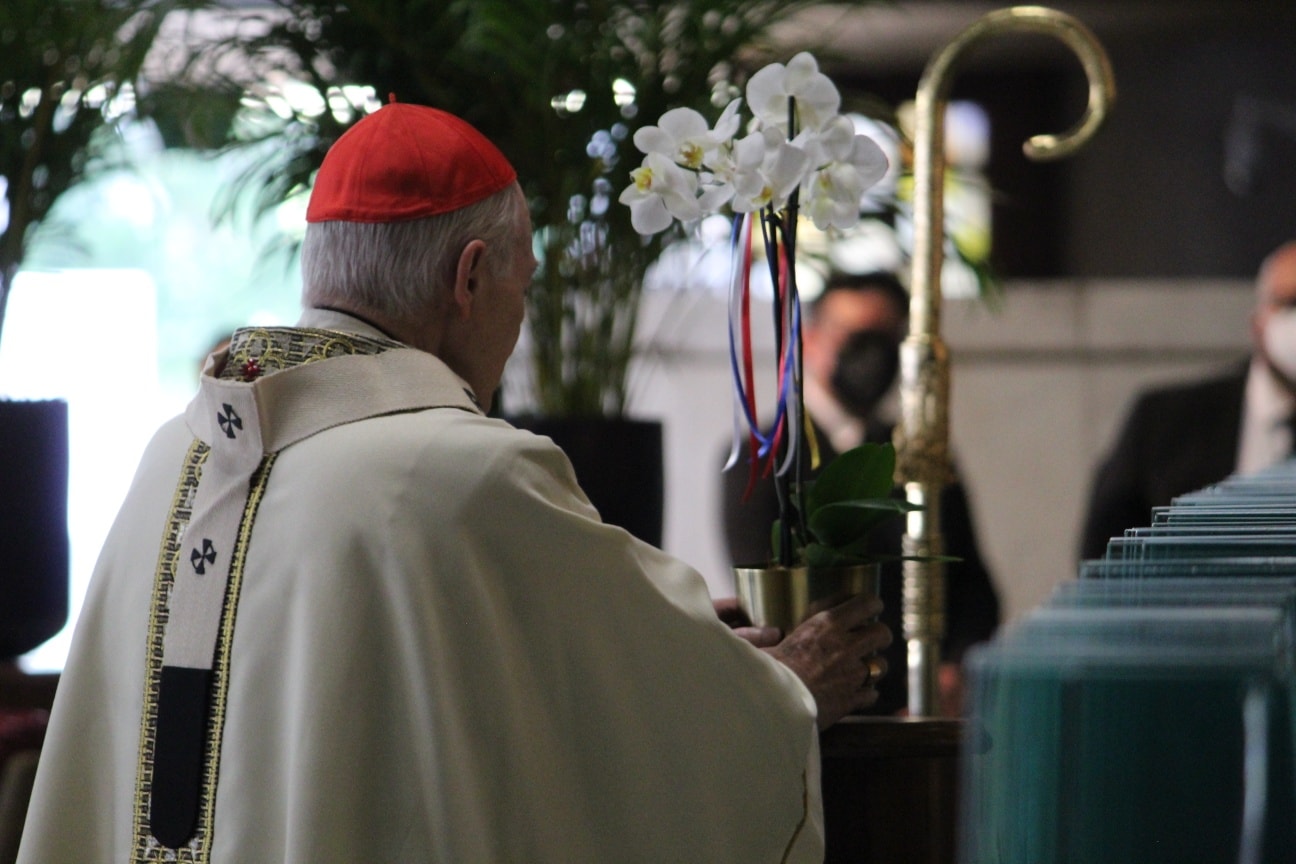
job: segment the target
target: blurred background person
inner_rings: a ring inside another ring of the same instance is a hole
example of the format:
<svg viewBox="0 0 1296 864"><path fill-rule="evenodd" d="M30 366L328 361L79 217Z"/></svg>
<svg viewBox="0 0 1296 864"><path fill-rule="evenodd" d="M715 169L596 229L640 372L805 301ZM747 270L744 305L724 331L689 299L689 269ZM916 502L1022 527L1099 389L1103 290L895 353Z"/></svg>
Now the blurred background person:
<svg viewBox="0 0 1296 864"><path fill-rule="evenodd" d="M1110 537L1122 535L1125 529L1149 524L1153 507L1170 504L1173 498L1214 483L1234 473L1253 473L1288 457L1294 448L1292 421L1296 411L1296 241L1288 241L1264 258L1256 278L1256 298L1250 321L1252 352L1250 360L1211 377L1145 391L1136 399L1115 442L1094 475L1079 550L1082 559L1103 557Z"/></svg>

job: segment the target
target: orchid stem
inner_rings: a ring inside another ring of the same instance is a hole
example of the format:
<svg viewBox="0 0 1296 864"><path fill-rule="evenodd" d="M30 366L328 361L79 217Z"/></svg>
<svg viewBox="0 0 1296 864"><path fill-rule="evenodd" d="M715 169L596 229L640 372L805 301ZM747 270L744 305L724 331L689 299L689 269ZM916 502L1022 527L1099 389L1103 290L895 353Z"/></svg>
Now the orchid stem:
<svg viewBox="0 0 1296 864"><path fill-rule="evenodd" d="M802 391L802 346L799 319L800 307L795 268L796 256L796 238L799 203L799 186L790 193L782 227L782 239L787 286L786 297L789 338L794 339L791 368L792 386L789 396L794 400L795 411L788 413L790 423L804 424L804 403ZM803 475L803 436L800 429L790 429L786 445L795 449L792 455L791 490L796 502L794 507L797 535L804 540L809 535L805 521L806 501L806 487ZM794 139L797 133L796 99L789 97L788 102L788 139ZM791 547L791 519L784 518L786 537L781 538L785 546Z"/></svg>
<svg viewBox="0 0 1296 864"><path fill-rule="evenodd" d="M771 276L773 301L772 306L775 341L775 357L782 359L786 347L785 332L785 320L788 310L785 305L781 289L779 253L781 230L781 220L771 204L761 214L761 222L767 265ZM775 469L771 478L776 495L779 518L778 564L790 567L794 562L792 519L788 488L789 478ZM770 436L777 445L773 447L768 457L768 466L776 466L780 464L788 442L788 435L779 436L777 423ZM783 410L781 422L786 424L789 418Z"/></svg>

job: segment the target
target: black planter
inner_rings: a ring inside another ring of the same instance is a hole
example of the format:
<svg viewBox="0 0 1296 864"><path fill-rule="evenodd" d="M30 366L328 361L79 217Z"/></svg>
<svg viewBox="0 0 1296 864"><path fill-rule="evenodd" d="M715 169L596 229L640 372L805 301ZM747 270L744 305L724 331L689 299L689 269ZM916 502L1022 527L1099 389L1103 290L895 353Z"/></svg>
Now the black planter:
<svg viewBox="0 0 1296 864"><path fill-rule="evenodd" d="M661 422L613 418L578 418L522 417L510 419L517 426L549 437L568 455L580 485L605 522L624 528L639 539L659 547L662 541L664 494L662 427Z"/></svg>
<svg viewBox="0 0 1296 864"><path fill-rule="evenodd" d="M68 437L67 404L63 401L0 401L0 660L15 658L41 644L63 628L68 616L69 544L67 530Z"/></svg>

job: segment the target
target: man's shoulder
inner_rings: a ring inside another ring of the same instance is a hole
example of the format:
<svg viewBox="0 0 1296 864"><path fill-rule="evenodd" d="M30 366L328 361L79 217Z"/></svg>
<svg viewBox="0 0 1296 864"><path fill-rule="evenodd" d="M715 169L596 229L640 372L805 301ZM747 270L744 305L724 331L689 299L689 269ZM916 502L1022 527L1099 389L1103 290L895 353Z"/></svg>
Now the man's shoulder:
<svg viewBox="0 0 1296 864"><path fill-rule="evenodd" d="M371 419L382 421L376 426L359 425L361 429L378 429L382 435L404 436L412 442L422 441L430 450L494 452L512 454L558 449L549 438L515 426L506 420L479 414L454 407L432 407L415 412L396 412Z"/></svg>
<svg viewBox="0 0 1296 864"><path fill-rule="evenodd" d="M423 482L431 473L445 480L468 485L486 482L491 475L508 475L521 462L545 462L559 458L561 451L547 439L516 428L505 421L455 407L432 407L414 411L387 413L332 427L289 448L285 455L301 446L300 455L316 467L321 459L326 465L312 469L349 473L361 464L366 471Z"/></svg>
<svg viewBox="0 0 1296 864"><path fill-rule="evenodd" d="M1239 403L1245 390L1247 367L1243 363L1209 376L1152 387L1140 394L1138 402L1145 410L1151 408L1161 410L1174 405L1221 401L1235 398Z"/></svg>
<svg viewBox="0 0 1296 864"><path fill-rule="evenodd" d="M524 471L523 464L534 464L546 473L567 473L569 469L565 452L552 438L529 429L520 428L507 420L461 411L441 409L436 416L436 432L426 440L430 451L460 455L462 464L459 469L478 474L502 474L505 480Z"/></svg>

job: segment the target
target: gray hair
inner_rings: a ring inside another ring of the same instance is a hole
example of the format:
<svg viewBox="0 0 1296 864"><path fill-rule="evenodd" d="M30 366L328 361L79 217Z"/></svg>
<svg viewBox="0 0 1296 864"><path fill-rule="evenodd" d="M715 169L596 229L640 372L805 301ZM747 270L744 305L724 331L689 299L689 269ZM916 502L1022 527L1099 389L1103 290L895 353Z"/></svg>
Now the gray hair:
<svg viewBox="0 0 1296 864"><path fill-rule="evenodd" d="M398 319L424 315L444 300L443 295L453 283L459 255L470 240L481 238L491 245L504 239L512 227L514 184L468 207L422 219L387 223L367 223L336 221L309 223L301 249L303 285L302 302L305 307L342 306ZM498 264L498 256L489 256L487 266Z"/></svg>

